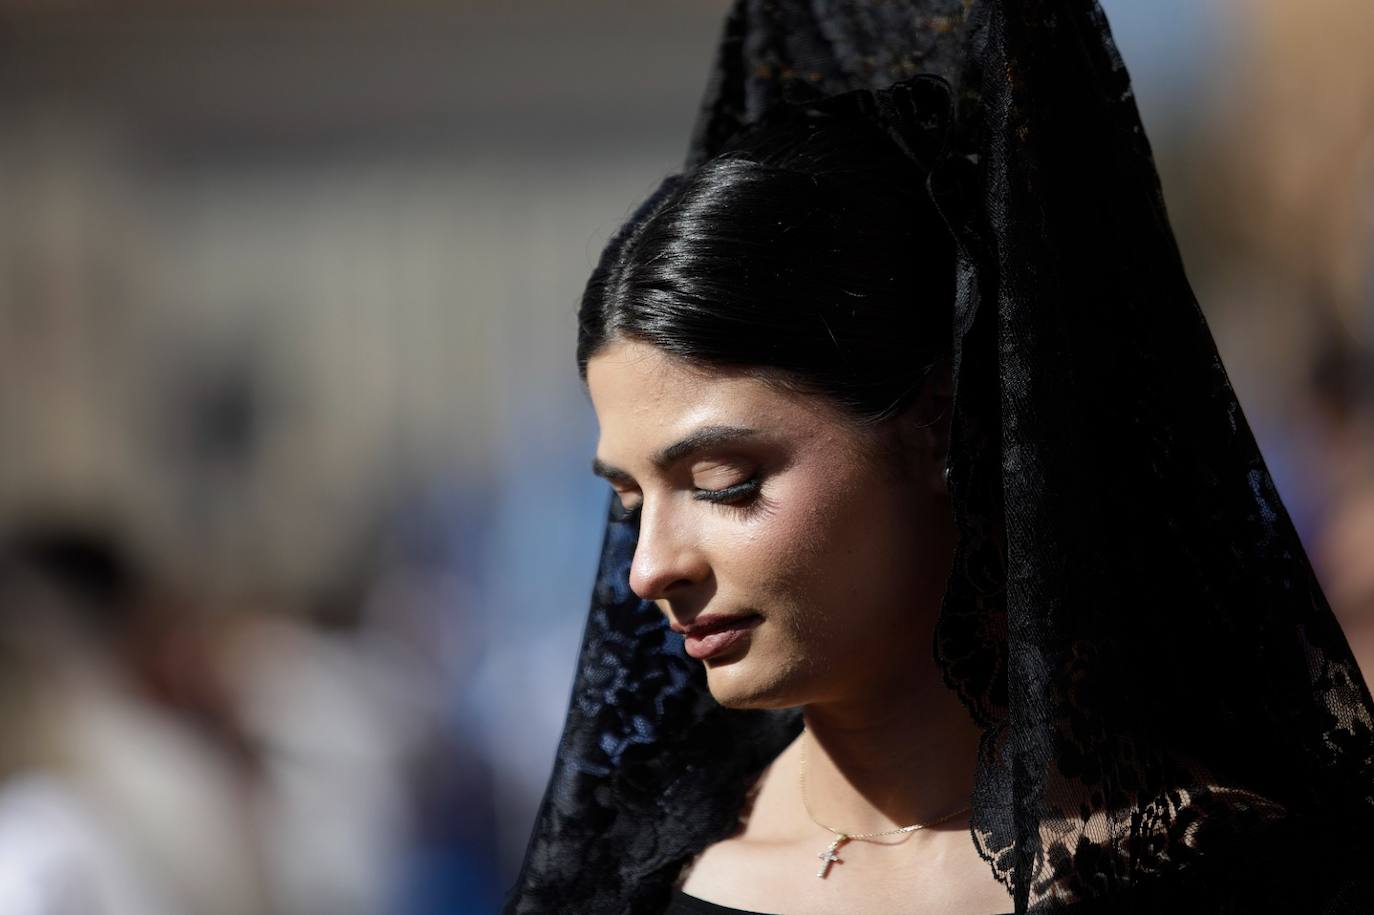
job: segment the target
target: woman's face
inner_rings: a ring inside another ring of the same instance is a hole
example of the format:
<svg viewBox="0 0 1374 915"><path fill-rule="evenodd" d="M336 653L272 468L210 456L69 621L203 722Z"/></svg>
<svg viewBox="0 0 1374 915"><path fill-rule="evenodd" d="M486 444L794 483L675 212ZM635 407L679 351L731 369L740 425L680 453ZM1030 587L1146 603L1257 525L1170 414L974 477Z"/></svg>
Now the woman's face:
<svg viewBox="0 0 1374 915"><path fill-rule="evenodd" d="M955 533L941 478L942 452L936 428L861 428L822 397L792 393L743 373L697 367L638 341L615 341L589 360L586 379L601 428L595 470L610 481L625 509L640 511L640 532L629 581L638 596L654 601L675 628L686 631L688 652L704 662L712 695L730 707L783 707L884 695L914 677L928 677L932 627L949 571Z"/></svg>

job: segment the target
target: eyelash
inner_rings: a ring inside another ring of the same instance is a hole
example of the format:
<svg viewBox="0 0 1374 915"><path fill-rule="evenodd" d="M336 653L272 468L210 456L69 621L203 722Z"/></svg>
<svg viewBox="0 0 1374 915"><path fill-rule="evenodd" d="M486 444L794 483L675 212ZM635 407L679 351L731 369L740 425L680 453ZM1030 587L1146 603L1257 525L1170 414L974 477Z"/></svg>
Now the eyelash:
<svg viewBox="0 0 1374 915"><path fill-rule="evenodd" d="M694 489L693 496L696 500L709 502L728 509L745 512L754 507L761 485L761 480L758 476L745 481L718 490L702 489ZM624 522L636 520L642 508L642 500L632 508L625 508L617 496L613 501L612 511L615 520Z"/></svg>
<svg viewBox="0 0 1374 915"><path fill-rule="evenodd" d="M761 481L757 476L748 480L718 490L698 489L694 490L694 498L731 508L746 509L751 505L758 493Z"/></svg>

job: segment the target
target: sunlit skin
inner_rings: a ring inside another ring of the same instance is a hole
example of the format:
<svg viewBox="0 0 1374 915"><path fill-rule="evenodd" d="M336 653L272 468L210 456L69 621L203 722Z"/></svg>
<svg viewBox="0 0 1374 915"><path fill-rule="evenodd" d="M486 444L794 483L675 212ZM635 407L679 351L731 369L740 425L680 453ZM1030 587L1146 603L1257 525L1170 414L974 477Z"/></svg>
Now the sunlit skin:
<svg viewBox="0 0 1374 915"><path fill-rule="evenodd" d="M950 569L956 535L943 476L948 391L934 384L906 416L866 428L821 395L799 394L754 373L695 366L640 341L616 340L590 358L586 379L600 427L594 470L609 480L625 510L639 512L640 535L629 575L633 591L656 604L674 626L689 627L703 615L760 616L762 621L729 649L704 661L709 690L722 705L739 708L802 707L807 724L808 800L818 819L849 832L870 832L932 820L968 805L978 732L956 697L945 686L932 656L932 631ZM1008 897L973 849L965 819L902 837L891 847L852 844L832 878L815 879L816 856L830 836L807 817L799 798L797 741L765 773L743 832L706 850L689 872L685 890L714 902L761 911L1005 912Z"/></svg>

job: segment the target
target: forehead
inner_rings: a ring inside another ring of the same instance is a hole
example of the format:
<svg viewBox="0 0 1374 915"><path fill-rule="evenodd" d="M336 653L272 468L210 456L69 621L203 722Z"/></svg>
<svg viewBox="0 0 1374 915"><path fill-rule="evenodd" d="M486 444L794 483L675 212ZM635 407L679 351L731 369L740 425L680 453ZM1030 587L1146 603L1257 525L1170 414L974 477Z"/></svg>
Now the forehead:
<svg viewBox="0 0 1374 915"><path fill-rule="evenodd" d="M789 391L745 372L696 366L640 341L616 341L588 360L587 383L601 432L598 454L607 459L631 460L707 425L734 425L766 430L772 434L831 439L855 439L859 431L822 397Z"/></svg>
<svg viewBox="0 0 1374 915"><path fill-rule="evenodd" d="M600 427L600 438L596 451L600 460L630 467L668 445L708 426L736 426L759 431L770 439L817 446L838 457L856 457L865 452L868 435L823 396L793 392L748 372L708 367L690 363L641 341L616 341L587 361L587 385Z"/></svg>

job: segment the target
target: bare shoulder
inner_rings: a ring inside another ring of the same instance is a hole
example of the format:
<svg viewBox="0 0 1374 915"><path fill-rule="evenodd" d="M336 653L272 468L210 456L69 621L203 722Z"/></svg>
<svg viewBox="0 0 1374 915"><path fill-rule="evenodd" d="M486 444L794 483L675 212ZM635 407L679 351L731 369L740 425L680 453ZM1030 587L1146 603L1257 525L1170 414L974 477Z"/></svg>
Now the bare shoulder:
<svg viewBox="0 0 1374 915"><path fill-rule="evenodd" d="M685 893L721 905L769 915L833 915L839 911L856 915L891 915L898 912L910 915L999 915L1012 911L1013 903L1005 888L992 878L989 868L967 841L970 850L962 863L956 855L926 854L935 866L924 867L919 858L875 873L873 867L858 868L846 861L853 870L847 873L837 866L834 876L817 877L818 861L810 846L766 846L737 837L710 846L696 861L683 887Z"/></svg>
<svg viewBox="0 0 1374 915"><path fill-rule="evenodd" d="M832 838L805 818L797 791L794 761L786 752L761 776L736 834L705 848L689 868L682 888L688 894L724 906L773 915L820 915L824 913L939 915L995 915L1012 910L1012 899L977 853L966 827L912 833L892 844L854 843L823 878L821 856Z"/></svg>

